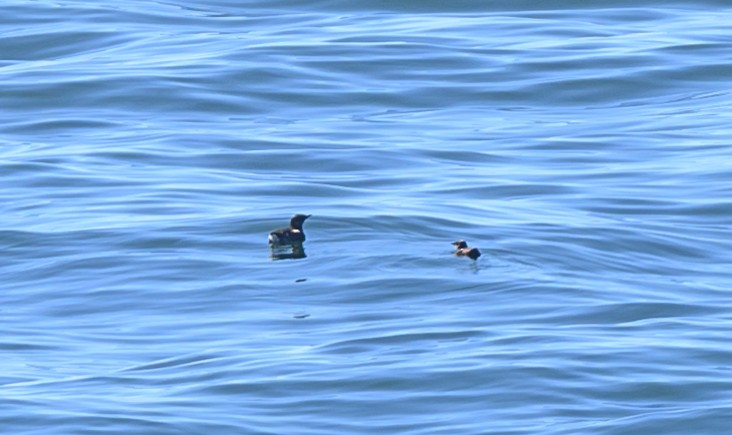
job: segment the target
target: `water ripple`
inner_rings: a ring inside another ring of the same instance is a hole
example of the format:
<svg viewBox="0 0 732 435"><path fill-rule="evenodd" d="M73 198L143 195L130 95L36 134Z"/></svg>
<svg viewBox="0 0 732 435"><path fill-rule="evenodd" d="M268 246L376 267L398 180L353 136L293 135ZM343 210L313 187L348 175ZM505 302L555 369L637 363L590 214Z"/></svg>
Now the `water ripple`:
<svg viewBox="0 0 732 435"><path fill-rule="evenodd" d="M237 4L215 0L196 0L190 3L131 1L116 5L9 1L0 35L2 211L0 238L3 395L0 417L9 433L110 431L152 433L635 433L722 433L729 425L728 361L730 264L729 83L728 5L717 1L647 5L514 2L490 7L467 2L396 2L389 5L347 1L294 5L290 2ZM302 255L283 255L267 246L267 232L285 225L294 212L310 213ZM451 241L464 239L484 253L477 261L453 255Z"/></svg>

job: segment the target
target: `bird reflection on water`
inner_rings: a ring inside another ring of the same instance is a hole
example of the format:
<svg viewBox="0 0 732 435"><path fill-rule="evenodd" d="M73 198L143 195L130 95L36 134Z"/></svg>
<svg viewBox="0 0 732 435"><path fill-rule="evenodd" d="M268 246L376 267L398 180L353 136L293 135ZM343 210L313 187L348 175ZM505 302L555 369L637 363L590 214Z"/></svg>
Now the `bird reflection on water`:
<svg viewBox="0 0 732 435"><path fill-rule="evenodd" d="M302 243L293 243L295 244L281 245L270 245L270 258L274 261L278 260L293 259L299 259L306 258L306 254Z"/></svg>

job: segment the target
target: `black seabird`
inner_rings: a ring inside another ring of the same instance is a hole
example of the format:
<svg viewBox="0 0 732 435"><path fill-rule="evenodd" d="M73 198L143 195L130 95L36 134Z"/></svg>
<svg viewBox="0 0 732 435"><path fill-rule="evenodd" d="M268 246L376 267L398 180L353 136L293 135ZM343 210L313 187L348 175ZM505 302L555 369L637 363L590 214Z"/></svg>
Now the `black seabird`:
<svg viewBox="0 0 732 435"><path fill-rule="evenodd" d="M456 248L455 254L458 256L466 256L474 260L481 256L481 252L476 248L470 248L464 240L459 240L452 243Z"/></svg>
<svg viewBox="0 0 732 435"><path fill-rule="evenodd" d="M289 227L275 230L270 233L268 239L270 244L274 245L301 243L305 241L305 235L302 227L305 220L312 215L294 214L291 219Z"/></svg>

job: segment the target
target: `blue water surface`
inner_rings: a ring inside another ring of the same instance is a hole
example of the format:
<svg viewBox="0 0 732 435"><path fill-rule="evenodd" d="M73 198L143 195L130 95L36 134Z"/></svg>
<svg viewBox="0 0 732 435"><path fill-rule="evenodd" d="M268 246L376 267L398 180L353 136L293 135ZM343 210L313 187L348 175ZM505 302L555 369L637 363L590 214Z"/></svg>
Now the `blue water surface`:
<svg viewBox="0 0 732 435"><path fill-rule="evenodd" d="M0 351L0 427L4 433L289 434L533 434L726 433L732 425L732 301L727 293L732 285L732 84L731 5L723 1L579 2L574 0L497 2L320 2L203 0L110 2L9 0L4 3L0 32ZM302 252L268 248L267 232L285 225L295 212L310 214ZM463 238L484 253L477 261L453 256L451 242Z"/></svg>

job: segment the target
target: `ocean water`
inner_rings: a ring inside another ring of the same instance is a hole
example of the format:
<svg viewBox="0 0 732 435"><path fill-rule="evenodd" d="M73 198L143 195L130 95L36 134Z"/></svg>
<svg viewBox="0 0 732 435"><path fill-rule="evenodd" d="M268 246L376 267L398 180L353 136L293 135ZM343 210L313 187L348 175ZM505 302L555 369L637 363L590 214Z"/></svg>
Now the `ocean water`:
<svg viewBox="0 0 732 435"><path fill-rule="evenodd" d="M88 2L84 1L6 0L0 24L0 431L13 434L102 433L189 434L532 434L727 433L732 425L732 241L732 85L731 4L722 1L368 2L232 1L228 0ZM297 213L310 213L303 249L269 249L266 235ZM463 238L484 253L476 262L454 256L450 242Z"/></svg>

